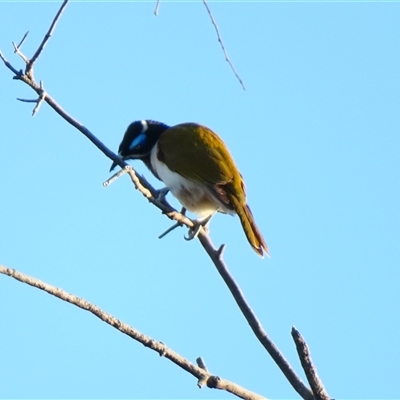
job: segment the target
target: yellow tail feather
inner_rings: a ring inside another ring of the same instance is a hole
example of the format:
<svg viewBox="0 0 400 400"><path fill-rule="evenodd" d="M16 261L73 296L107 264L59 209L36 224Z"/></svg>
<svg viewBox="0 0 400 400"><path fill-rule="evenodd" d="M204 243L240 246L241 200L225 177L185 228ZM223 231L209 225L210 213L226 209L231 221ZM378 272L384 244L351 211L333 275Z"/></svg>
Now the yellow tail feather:
<svg viewBox="0 0 400 400"><path fill-rule="evenodd" d="M233 203L234 203L234 208L239 217L244 231L248 241L254 250L262 257L266 254L269 256L269 252L268 247L262 235L255 222L254 218L250 209L247 204L239 204L236 198Z"/></svg>

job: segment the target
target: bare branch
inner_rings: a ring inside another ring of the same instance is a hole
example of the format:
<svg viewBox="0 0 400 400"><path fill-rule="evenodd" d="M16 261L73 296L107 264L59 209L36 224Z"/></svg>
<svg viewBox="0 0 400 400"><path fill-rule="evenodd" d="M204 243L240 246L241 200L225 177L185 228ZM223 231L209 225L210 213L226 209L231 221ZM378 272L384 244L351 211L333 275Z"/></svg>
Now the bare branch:
<svg viewBox="0 0 400 400"><path fill-rule="evenodd" d="M64 0L53 21L49 29L38 48L32 57L27 63L27 64L25 72L27 76L31 75L31 72L34 64L40 55L48 41L50 39L55 28L57 23L61 16L69 0Z"/></svg>
<svg viewBox="0 0 400 400"><path fill-rule="evenodd" d="M85 300L56 287L10 268L0 265L0 273L11 277L19 281L44 291L62 300L70 303L84 310L88 311L106 323L152 350L157 352L191 374L199 380L204 380L208 387L227 391L243 399L251 399L255 400L264 399L264 397L248 390L234 383L213 375L202 368L195 365L171 349L161 342L155 340L116 318L93 304Z"/></svg>
<svg viewBox="0 0 400 400"><path fill-rule="evenodd" d="M211 21L214 26L217 36L219 42L221 46L225 59L229 64L233 72L240 83L244 91L245 90L246 90L245 86L242 80L238 74L232 63L229 58L221 37L218 26L215 21L207 2L207 0L203 0L203 4L204 4L210 17Z"/></svg>
<svg viewBox="0 0 400 400"><path fill-rule="evenodd" d="M222 247L215 249L208 236L202 229L198 236L203 246L209 255L221 276L228 287L236 302L256 336L281 370L292 386L303 399L308 400L314 400L313 394L296 373L289 363L270 338L265 331L261 323L245 298L243 293L231 274L221 256Z"/></svg>
<svg viewBox="0 0 400 400"><path fill-rule="evenodd" d="M318 376L316 369L312 362L311 357L307 344L302 336L298 330L293 326L291 333L294 340L299 357L304 371L311 388L316 400L330 400L330 397L327 392Z"/></svg>

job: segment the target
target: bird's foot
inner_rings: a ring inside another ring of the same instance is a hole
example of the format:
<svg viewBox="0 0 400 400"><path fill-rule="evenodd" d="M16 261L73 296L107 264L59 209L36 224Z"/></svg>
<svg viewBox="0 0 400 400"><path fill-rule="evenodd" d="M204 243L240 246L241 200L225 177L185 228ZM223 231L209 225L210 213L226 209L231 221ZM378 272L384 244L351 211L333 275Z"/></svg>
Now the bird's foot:
<svg viewBox="0 0 400 400"><path fill-rule="evenodd" d="M209 229L208 228L208 224L214 214L214 213L201 220L195 220L195 225L194 227L189 229L187 236L184 236L184 239L188 241L195 239L199 234L202 229L207 233Z"/></svg>
<svg viewBox="0 0 400 400"><path fill-rule="evenodd" d="M169 228L158 237L160 239L161 239L169 233L178 227L182 226L182 223L178 222L177 222ZM181 211L179 212L183 215L185 215L186 211L186 208L182 207ZM167 191L164 196L164 198L167 193L169 192ZM163 190L168 188L163 188L165 189L160 189Z"/></svg>

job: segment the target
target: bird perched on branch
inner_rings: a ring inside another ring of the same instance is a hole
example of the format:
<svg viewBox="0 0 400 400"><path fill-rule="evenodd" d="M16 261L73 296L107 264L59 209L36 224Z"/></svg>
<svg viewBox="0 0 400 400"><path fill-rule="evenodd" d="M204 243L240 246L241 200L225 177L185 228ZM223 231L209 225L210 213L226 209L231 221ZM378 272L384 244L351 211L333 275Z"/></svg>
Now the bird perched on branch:
<svg viewBox="0 0 400 400"><path fill-rule="evenodd" d="M217 211L233 215L238 215L248 241L254 250L261 256L268 253L268 247L261 233L256 224L251 211L246 202L245 185L242 177L226 145L218 135L207 127L194 123L184 123L170 127L165 124L150 120L134 121L128 126L119 148L119 155L123 160L134 159L141 159L154 175L165 184L174 196L178 199L185 209L207 219ZM110 171L114 169L117 164L113 162Z"/></svg>

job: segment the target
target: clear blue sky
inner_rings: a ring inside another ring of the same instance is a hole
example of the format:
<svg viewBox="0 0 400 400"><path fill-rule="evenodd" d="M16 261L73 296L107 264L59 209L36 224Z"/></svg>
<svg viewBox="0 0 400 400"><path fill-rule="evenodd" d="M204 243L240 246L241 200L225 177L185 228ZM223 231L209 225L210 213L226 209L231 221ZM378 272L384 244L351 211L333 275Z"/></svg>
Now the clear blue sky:
<svg viewBox="0 0 400 400"><path fill-rule="evenodd" d="M246 181L250 206L271 250L271 259L260 259L247 244L238 219L218 214L211 222L211 235L215 245L226 243L225 259L263 325L297 371L301 371L289 331L294 324L307 340L320 375L333 398L400 398L400 268L399 255L400 229L400 103L399 3L361 2L210 2L230 57L248 89L244 93L225 61L202 2L162 2L158 17L153 16L155 2L71 2L34 70L37 80L43 80L46 89L63 107L115 151L127 126L132 120L150 118L170 124L193 121L207 125L224 137ZM34 93L0 65L0 262L85 298L193 361L202 355L210 371L271 398L296 398L296 394L255 338L219 276L197 241L185 242L183 228L160 239L156 237L171 224L135 190L126 176L104 189L101 183L109 177L110 161L85 138L44 104L36 117L31 117L32 105L15 101L15 97L34 98ZM0 398L232 398L226 393L196 387L196 379L82 310L4 276L0 276ZM11 43L31 31L22 49L31 57L59 6L60 2L0 2L0 47L6 56L18 69L24 66L12 52ZM136 161L136 169L160 187L143 165Z"/></svg>

